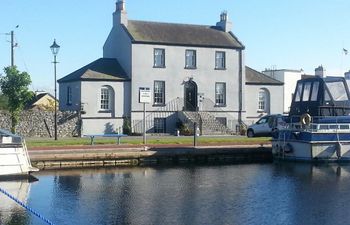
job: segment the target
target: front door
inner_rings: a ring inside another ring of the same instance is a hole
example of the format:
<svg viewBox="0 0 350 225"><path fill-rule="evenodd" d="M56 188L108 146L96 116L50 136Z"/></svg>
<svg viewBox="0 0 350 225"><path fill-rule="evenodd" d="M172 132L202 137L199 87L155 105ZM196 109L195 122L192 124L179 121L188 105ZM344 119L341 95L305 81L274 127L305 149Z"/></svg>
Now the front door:
<svg viewBox="0 0 350 225"><path fill-rule="evenodd" d="M197 85L194 81L190 80L191 81L186 82L184 86L184 104L185 108L183 109L186 111L197 111Z"/></svg>

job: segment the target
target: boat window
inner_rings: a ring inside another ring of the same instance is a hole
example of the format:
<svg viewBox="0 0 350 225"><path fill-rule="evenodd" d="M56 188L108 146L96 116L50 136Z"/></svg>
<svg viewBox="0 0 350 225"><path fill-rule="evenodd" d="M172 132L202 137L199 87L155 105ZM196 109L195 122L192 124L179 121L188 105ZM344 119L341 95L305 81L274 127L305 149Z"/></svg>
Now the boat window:
<svg viewBox="0 0 350 225"><path fill-rule="evenodd" d="M313 101L317 101L318 92L319 88L319 82L317 81L318 82L313 82L313 84L311 98L310 100Z"/></svg>
<svg viewBox="0 0 350 225"><path fill-rule="evenodd" d="M340 129L349 129L349 125L348 124L346 125L340 125Z"/></svg>
<svg viewBox="0 0 350 225"><path fill-rule="evenodd" d="M319 129L328 129L328 125L321 125L320 124Z"/></svg>
<svg viewBox="0 0 350 225"><path fill-rule="evenodd" d="M304 88L302 101L309 101L309 98L311 90L311 82L307 82L304 84Z"/></svg>
<svg viewBox="0 0 350 225"><path fill-rule="evenodd" d="M311 129L317 129L317 125L315 124L314 123L311 127Z"/></svg>
<svg viewBox="0 0 350 225"><path fill-rule="evenodd" d="M331 95L335 101L342 101L349 100L347 94L344 83L342 81L338 81L336 82L327 82L326 84L329 90Z"/></svg>
<svg viewBox="0 0 350 225"><path fill-rule="evenodd" d="M330 125L329 128L332 129L338 129L338 125Z"/></svg>
<svg viewBox="0 0 350 225"><path fill-rule="evenodd" d="M301 100L302 86L304 84L300 83L299 83L296 90L295 96L295 100L293 101L298 102Z"/></svg>
<svg viewBox="0 0 350 225"><path fill-rule="evenodd" d="M325 94L324 99L326 101L330 101L331 100L328 90L325 90Z"/></svg>

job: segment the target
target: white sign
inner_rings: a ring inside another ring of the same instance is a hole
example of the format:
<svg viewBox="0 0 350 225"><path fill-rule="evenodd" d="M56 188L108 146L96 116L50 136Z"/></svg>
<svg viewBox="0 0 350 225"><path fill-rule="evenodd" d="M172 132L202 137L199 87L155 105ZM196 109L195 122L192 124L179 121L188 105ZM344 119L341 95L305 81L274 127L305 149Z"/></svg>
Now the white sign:
<svg viewBox="0 0 350 225"><path fill-rule="evenodd" d="M139 90L139 102L142 103L151 103L152 99L151 92L150 88L146 87L140 87Z"/></svg>

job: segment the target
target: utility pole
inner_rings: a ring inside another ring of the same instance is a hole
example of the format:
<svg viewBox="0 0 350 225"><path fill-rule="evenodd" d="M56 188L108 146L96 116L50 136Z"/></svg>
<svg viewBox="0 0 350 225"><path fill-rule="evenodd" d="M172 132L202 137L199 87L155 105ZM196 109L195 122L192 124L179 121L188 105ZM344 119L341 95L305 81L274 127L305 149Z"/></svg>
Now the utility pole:
<svg viewBox="0 0 350 225"><path fill-rule="evenodd" d="M14 32L13 29L10 33L11 37L11 67L15 66L14 65L14 49L16 46L16 44L14 42Z"/></svg>

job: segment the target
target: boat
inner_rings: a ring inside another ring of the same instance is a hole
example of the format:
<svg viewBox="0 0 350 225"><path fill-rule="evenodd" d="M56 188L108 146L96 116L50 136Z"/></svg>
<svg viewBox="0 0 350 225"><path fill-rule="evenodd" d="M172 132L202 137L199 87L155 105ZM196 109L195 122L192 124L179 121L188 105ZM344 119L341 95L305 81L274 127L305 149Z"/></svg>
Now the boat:
<svg viewBox="0 0 350 225"><path fill-rule="evenodd" d="M6 130L0 129L0 180L14 178L26 177L31 178L31 172L35 172L39 170L32 166L28 153L25 141L21 136L15 135L10 132Z"/></svg>
<svg viewBox="0 0 350 225"><path fill-rule="evenodd" d="M285 119L286 125L275 133L272 140L272 152L275 159L282 160L317 162L350 162L350 97L349 88L346 81L343 77L313 77L309 78L298 80L291 104L289 116Z"/></svg>

